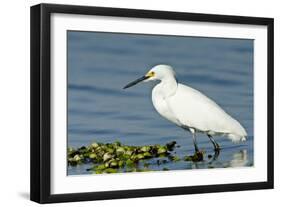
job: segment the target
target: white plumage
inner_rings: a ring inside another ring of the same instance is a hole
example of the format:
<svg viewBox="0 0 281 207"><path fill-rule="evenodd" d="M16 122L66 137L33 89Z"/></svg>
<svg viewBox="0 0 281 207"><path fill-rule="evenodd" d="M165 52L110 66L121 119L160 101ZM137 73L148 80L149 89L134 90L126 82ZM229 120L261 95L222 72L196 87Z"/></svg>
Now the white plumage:
<svg viewBox="0 0 281 207"><path fill-rule="evenodd" d="M127 88L139 82L143 81L145 82L153 80L161 80L152 90L152 101L155 108L160 115L182 128L189 130L193 135L193 139L196 151L198 151L195 134L196 132L205 133L210 139L214 145L215 150L219 150L219 146L211 136L218 135L225 135L234 142L245 141L247 134L245 130L239 122L228 114L218 105L212 100L197 90L185 85L178 83L175 76L175 73L172 67L167 65L157 65L150 70L146 75L124 87Z"/></svg>

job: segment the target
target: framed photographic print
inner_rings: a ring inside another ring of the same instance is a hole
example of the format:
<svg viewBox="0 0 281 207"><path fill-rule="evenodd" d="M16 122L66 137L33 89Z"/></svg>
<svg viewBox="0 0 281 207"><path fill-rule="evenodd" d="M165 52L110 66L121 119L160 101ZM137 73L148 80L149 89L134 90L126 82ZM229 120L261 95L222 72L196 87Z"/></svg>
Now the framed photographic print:
<svg viewBox="0 0 281 207"><path fill-rule="evenodd" d="M234 16L126 9L46 4L31 6L31 200L41 203L93 200L216 192L273 188L273 19L269 18Z"/></svg>

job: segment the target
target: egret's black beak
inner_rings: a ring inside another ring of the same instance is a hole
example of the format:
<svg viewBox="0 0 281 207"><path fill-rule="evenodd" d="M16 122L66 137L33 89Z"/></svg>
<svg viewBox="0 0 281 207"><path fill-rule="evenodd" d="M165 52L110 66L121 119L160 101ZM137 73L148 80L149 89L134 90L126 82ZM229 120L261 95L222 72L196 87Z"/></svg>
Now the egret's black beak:
<svg viewBox="0 0 281 207"><path fill-rule="evenodd" d="M139 78L136 80L131 82L122 88L125 89L131 87L144 80L148 79L150 76L144 76L140 78Z"/></svg>

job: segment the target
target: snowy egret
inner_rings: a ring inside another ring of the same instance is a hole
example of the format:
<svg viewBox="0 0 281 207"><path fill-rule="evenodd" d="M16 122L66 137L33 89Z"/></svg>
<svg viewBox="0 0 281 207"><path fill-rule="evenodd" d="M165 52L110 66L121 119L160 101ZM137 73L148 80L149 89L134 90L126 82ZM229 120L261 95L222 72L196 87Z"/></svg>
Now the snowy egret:
<svg viewBox="0 0 281 207"><path fill-rule="evenodd" d="M124 89L128 88L135 85L140 82L144 82L157 80L160 81L152 90L152 103L159 114L168 120L174 123L178 126L192 133L194 147L197 154L199 151L196 140L196 134L197 132L206 134L214 146L215 153L219 151L220 147L213 137L215 135L224 135L234 142L245 141L247 134L245 130L239 122L228 114L218 105L212 100L199 91L188 86L178 83L175 74L175 72L171 66L167 65L157 65L150 70L142 77L126 85Z"/></svg>

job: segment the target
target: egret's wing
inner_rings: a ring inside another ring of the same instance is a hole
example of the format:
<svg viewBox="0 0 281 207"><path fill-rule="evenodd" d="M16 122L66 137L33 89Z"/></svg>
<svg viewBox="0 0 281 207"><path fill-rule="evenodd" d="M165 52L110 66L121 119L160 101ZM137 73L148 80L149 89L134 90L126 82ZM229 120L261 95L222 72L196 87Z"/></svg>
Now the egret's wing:
<svg viewBox="0 0 281 207"><path fill-rule="evenodd" d="M236 132L240 134L244 134L246 133L243 127L233 118L229 115L217 104L212 100L197 90L182 84L178 84L178 88L177 93L168 100L169 107L177 117L183 125L194 128L200 131L211 131L219 133L232 133Z"/></svg>

